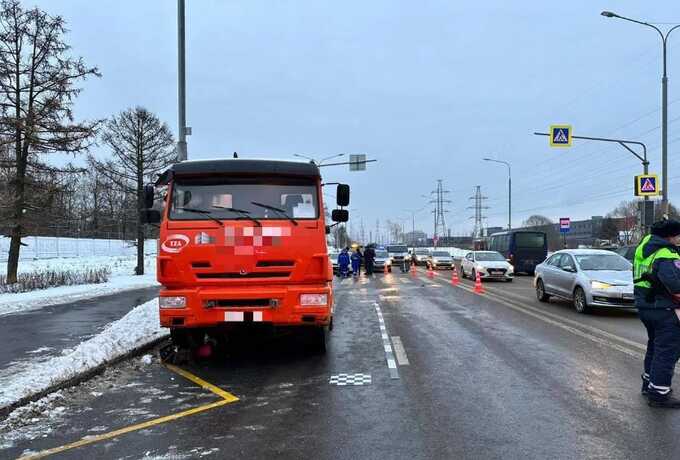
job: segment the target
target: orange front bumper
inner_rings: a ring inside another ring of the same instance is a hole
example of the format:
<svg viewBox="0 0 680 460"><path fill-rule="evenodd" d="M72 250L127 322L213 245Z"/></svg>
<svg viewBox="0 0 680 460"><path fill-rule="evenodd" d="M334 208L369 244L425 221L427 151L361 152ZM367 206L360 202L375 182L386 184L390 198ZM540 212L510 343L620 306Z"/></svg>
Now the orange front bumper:
<svg viewBox="0 0 680 460"><path fill-rule="evenodd" d="M186 308L160 308L160 323L162 327L179 328L192 328L213 327L229 323L239 323L256 322L267 323L277 326L312 325L324 326L329 324L333 313L333 297L330 285L292 285L288 286L260 287L231 287L227 288L201 287L189 289L161 289L160 298L182 296L186 298ZM300 294L327 294L328 304L321 306L300 306ZM257 300L270 300L265 305L251 306ZM228 303L229 307L209 306L218 302Z"/></svg>

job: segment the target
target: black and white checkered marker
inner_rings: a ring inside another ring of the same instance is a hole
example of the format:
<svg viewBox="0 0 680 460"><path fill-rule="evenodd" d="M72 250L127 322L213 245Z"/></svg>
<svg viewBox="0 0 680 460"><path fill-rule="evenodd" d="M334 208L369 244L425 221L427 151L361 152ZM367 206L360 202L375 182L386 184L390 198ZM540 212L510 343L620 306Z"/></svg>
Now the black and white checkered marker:
<svg viewBox="0 0 680 460"><path fill-rule="evenodd" d="M371 375L367 374L340 374L331 376L328 384L340 386L361 385L367 385L372 383Z"/></svg>

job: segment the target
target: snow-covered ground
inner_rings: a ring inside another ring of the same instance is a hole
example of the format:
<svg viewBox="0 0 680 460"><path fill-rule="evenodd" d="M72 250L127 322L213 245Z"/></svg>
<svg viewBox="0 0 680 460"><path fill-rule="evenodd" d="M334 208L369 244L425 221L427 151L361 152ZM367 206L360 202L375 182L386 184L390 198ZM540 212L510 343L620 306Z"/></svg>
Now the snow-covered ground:
<svg viewBox="0 0 680 460"><path fill-rule="evenodd" d="M133 242L122 240L51 237L43 237L27 236L21 239L26 246L22 246L20 252L20 260L73 257L110 256L131 256L136 254L136 247ZM10 241L8 237L0 236L0 262L7 261ZM145 254L156 253L157 249L157 240L145 240Z"/></svg>
<svg viewBox="0 0 680 460"><path fill-rule="evenodd" d="M145 275L139 276L133 275L136 264L136 256L99 256L29 260L21 260L19 266L19 272L24 273L48 270L84 270L88 268L95 268L106 267L110 269L111 275L107 283L65 286L14 294L0 294L0 316L43 308L47 306L60 304L112 294L126 290L141 288L158 285L156 278L156 257L148 254L145 258ZM6 273L6 264L0 264L0 274Z"/></svg>
<svg viewBox="0 0 680 460"><path fill-rule="evenodd" d="M159 325L158 300L154 299L134 308L122 318L109 324L104 330L70 350L66 350L62 355L41 361L36 361L35 365L28 366L18 373L11 373L0 375L0 407L10 405L28 396L39 393L58 383L65 381L121 356L130 351L166 335L168 329L162 329Z"/></svg>

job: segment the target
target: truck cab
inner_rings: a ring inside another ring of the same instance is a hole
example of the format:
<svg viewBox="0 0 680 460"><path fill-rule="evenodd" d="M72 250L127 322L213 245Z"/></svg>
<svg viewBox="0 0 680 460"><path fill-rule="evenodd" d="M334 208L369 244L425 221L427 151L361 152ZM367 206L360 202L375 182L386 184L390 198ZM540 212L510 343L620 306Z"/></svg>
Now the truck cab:
<svg viewBox="0 0 680 460"><path fill-rule="evenodd" d="M170 329L173 341L183 345L200 342L205 335L214 336L244 327L254 327L254 323L276 327L300 327L315 337L318 345L325 350L326 332L333 320L332 266L328 254L325 236L329 230L325 221L320 169L313 163L274 160L222 159L217 160L183 161L172 166L160 176L155 187L167 187L162 212L146 209L143 219L149 222L160 221L159 250L157 261L157 278L162 287L159 297L160 324ZM349 187L339 183L337 194L339 206L346 206L349 201ZM338 222L346 221L349 213L343 209L334 209L332 216ZM148 209L153 201L154 187L147 187L144 194Z"/></svg>

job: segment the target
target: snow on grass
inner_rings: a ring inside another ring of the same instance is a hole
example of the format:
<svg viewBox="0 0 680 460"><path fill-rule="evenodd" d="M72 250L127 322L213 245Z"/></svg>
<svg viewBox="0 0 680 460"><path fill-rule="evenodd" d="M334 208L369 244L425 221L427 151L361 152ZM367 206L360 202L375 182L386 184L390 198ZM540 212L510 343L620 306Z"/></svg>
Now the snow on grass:
<svg viewBox="0 0 680 460"><path fill-rule="evenodd" d="M107 325L103 331L77 346L69 353L40 362L18 373L0 378L0 407L10 405L26 397L42 392L55 385L75 377L141 346L167 335L167 330L159 327L158 300L154 299L134 308L122 318Z"/></svg>
<svg viewBox="0 0 680 460"><path fill-rule="evenodd" d="M19 265L19 273L27 273L39 271L77 270L91 267L108 269L111 273L108 281L104 283L63 286L21 293L5 294L0 294L0 316L38 309L43 307L67 303L74 301L88 299L132 289L144 288L158 285L156 278L156 260L154 256L146 256L145 261L145 275L139 276L133 275L136 264L136 257L132 256L118 257L95 256L91 257L31 260L22 260ZM0 274L4 274L6 270L5 264L0 264Z"/></svg>

